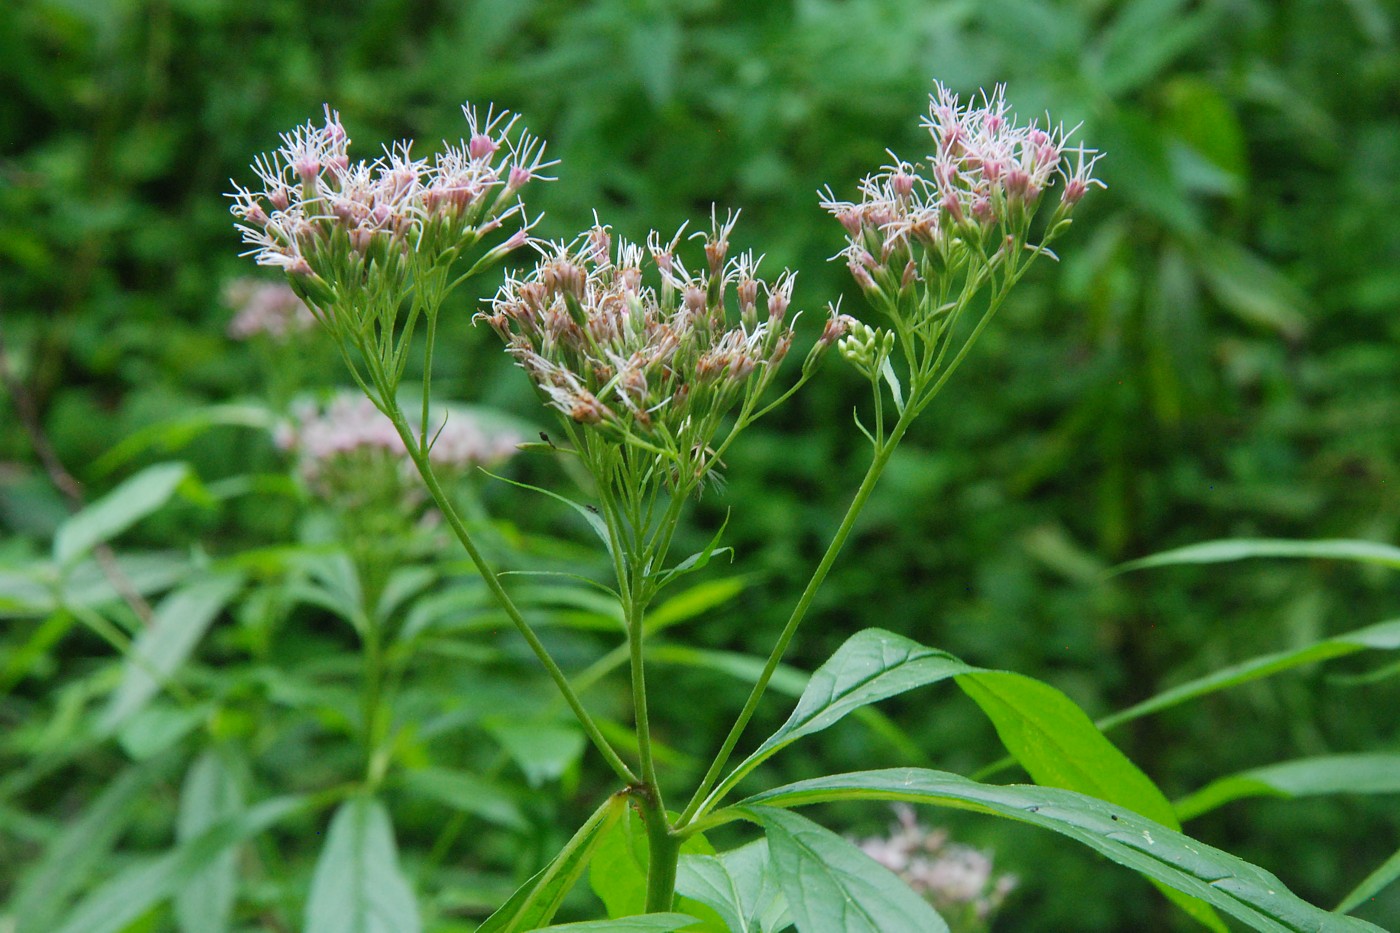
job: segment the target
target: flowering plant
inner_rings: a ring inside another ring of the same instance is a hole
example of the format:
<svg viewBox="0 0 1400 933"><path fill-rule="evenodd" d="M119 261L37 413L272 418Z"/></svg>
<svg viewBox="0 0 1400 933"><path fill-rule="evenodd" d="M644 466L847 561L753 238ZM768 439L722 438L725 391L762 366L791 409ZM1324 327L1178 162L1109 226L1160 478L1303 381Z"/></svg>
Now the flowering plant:
<svg viewBox="0 0 1400 933"><path fill-rule="evenodd" d="M1075 207L1095 185L1097 153L1071 145L1063 128L1017 123L1000 89L966 104L938 85L926 119L932 150L920 164L895 160L861 183L857 200L821 199L847 233L844 258L875 316L861 321L832 307L796 379L773 400L765 400L797 335L791 273L764 282L754 256L729 254L734 214L700 235L702 262L681 256L682 234L630 244L600 224L567 244L531 242L520 190L546 167L542 145L527 135L512 138L513 119L466 109L471 137L428 163L401 143L374 163L352 163L338 115L286 135L280 151L255 163L261 189L236 189L233 210L258 262L283 269L340 350L357 384L391 424L432 499L495 599L530 646L619 785L560 851L478 928L489 933L544 929L586 870L610 919L569 928L602 930L927 931L949 928L937 909L860 847L792 811L811 802L872 799L950 806L1027 822L1063 834L1148 877L1188 914L1219 930L1218 908L1259 929L1373 929L1305 904L1265 871L1183 835L1172 804L1065 696L1039 680L976 667L896 634L874 629L853 634L808 681L788 721L731 768L730 761L794 636L903 436L957 370L1018 281L1069 227ZM701 552L670 564L670 547L688 501L723 468L723 454L741 432L809 380L832 344L871 385L871 408L857 426L871 446L870 465L725 739L683 807L673 811L654 747L646 681L649 605L663 585L710 562L724 530ZM493 327L560 423L564 444L535 445L581 462L591 478L590 502L567 502L588 520L607 548L614 580L588 580L618 602L629 665L635 730L621 742L605 733L480 548L439 478L429 384L438 315L451 288L530 242L542 255L532 272L509 278L479 319ZM908 768L823 776L727 801L732 792L770 757L868 704L945 679L953 681L989 716L1005 746L1036 784L993 785L942 771ZM307 929L419 929L413 897L398 871L388 816L375 797L392 742L379 761L332 822L327 848L385 868L382 896L349 920L335 897L333 868L317 869ZM415 425L398 403L415 326L426 320L420 413ZM762 837L724 853L715 852L706 834L740 820L761 828Z"/></svg>

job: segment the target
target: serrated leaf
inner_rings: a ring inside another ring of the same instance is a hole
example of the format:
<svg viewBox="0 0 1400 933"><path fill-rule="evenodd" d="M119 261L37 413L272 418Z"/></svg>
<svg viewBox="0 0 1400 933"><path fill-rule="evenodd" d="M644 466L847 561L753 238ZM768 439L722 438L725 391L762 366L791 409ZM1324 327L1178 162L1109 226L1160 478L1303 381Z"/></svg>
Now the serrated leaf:
<svg viewBox="0 0 1400 933"><path fill-rule="evenodd" d="M151 623L139 633L124 661L122 679L99 718L97 726L99 733L112 734L132 716L140 711L189 657L215 618L241 587L241 578L227 576L205 578L176 590L164 597L156 607Z"/></svg>
<svg viewBox="0 0 1400 933"><path fill-rule="evenodd" d="M1274 874L1111 803L1071 791L1030 785L984 785L955 774L924 769L892 769L835 775L796 783L752 796L733 808L743 815L750 806L791 807L841 800L884 800L947 806L996 815L1046 828L1075 840L1146 877L1213 905L1257 929L1271 933L1380 933L1380 928L1361 920L1331 914L1296 897Z"/></svg>
<svg viewBox="0 0 1400 933"><path fill-rule="evenodd" d="M1179 801L1176 808L1182 820L1193 819L1232 801L1247 797L1263 796L1288 798L1337 794L1400 794L1400 754L1361 753L1310 757L1258 767L1218 779Z"/></svg>
<svg viewBox="0 0 1400 933"><path fill-rule="evenodd" d="M949 928L933 908L901 879L849 841L798 814L768 807L750 807L748 812L766 829L771 865L799 933L938 933Z"/></svg>
<svg viewBox="0 0 1400 933"><path fill-rule="evenodd" d="M317 862L306 907L304 933L417 933L421 928L416 899L400 869L391 821L383 804L373 797L359 796L344 802L334 815L326 834L326 841Z"/></svg>
<svg viewBox="0 0 1400 933"><path fill-rule="evenodd" d="M181 463L164 463L151 466L124 481L108 494L65 521L56 532L53 547L54 561L61 565L69 565L100 543L106 542L165 505L179 486L191 474L188 465Z"/></svg>

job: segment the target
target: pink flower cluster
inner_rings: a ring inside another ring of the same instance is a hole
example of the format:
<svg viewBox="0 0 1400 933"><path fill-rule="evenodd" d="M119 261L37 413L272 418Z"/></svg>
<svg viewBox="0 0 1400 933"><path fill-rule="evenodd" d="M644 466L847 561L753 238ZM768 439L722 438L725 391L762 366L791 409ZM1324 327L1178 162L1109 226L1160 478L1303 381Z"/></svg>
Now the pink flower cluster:
<svg viewBox="0 0 1400 933"><path fill-rule="evenodd" d="M722 223L713 217L712 231L694 236L703 241L704 266L692 272L676 253L684 230L665 242L653 231L645 248L622 240L614 246L608 227L596 226L571 244L555 244L528 277L507 279L489 309L476 317L490 323L548 402L572 422L601 428L623 438L640 436L683 452L696 446L703 451L723 415L742 399L763 391L791 347L794 317L788 315L794 276L786 271L770 282L758 278L758 261L750 252L729 258L729 237L736 218L732 214ZM649 257L658 282L645 285L644 262ZM731 322L731 305L737 305L738 322Z"/></svg>
<svg viewBox="0 0 1400 933"><path fill-rule="evenodd" d="M316 324L315 316L293 289L283 281L266 281L250 278L240 278L228 283L223 292L224 303L235 313L228 327L228 335L235 340L247 340L260 335L279 341L285 340L294 333L306 330Z"/></svg>
<svg viewBox="0 0 1400 933"><path fill-rule="evenodd" d="M836 217L848 234L848 245L842 254L860 286L893 295L925 274L921 253L937 256L946 266L957 243L995 250L1022 248L1029 235L1030 221L1048 189L1063 181L1052 229L1094 185L1103 186L1092 174L1100 154L1068 143L1073 131L1018 123L1005 102L1003 85L977 103L964 104L942 84L936 84L923 126L929 130L935 147L925 164L912 164L898 159L861 183L859 201L838 201L828 188L822 195L822 206Z"/></svg>
<svg viewBox="0 0 1400 933"><path fill-rule="evenodd" d="M913 809L907 806L896 806L897 822L892 826L889 836L867 838L858 842L859 847L874 860L895 873L949 918L967 914L981 925L987 923L1019 882L1014 875L995 876L992 859L985 853L972 847L950 842L947 830L927 828L917 821Z"/></svg>
<svg viewBox="0 0 1400 933"><path fill-rule="evenodd" d="M234 185L232 213L241 221L236 225L258 262L298 276L317 276L333 285L362 268L367 258L391 265L414 249L451 260L463 245L497 229L518 215L523 228L528 228L517 193L552 163L543 160L544 143L526 133L510 138L516 121L508 112L479 114L469 106L463 106L470 138L446 147L431 161L413 157L410 142L398 143L373 162L349 160L350 141L337 113L326 106L324 126L309 124L282 135L282 146L271 154L260 156L252 166L260 181L256 189ZM525 243L525 229L507 241L511 248Z"/></svg>
<svg viewBox="0 0 1400 933"><path fill-rule="evenodd" d="M340 393L324 406L309 401L294 408L291 419L280 426L275 440L281 449L297 454L299 472L310 488L322 495L331 495L343 485L355 486L353 474L358 468L374 469L388 465L406 481L415 475L403 443L392 422L361 393ZM513 432L489 429L470 417L456 412L445 421L431 446L429 458L436 467L460 471L474 466L497 463L513 455L522 438Z"/></svg>

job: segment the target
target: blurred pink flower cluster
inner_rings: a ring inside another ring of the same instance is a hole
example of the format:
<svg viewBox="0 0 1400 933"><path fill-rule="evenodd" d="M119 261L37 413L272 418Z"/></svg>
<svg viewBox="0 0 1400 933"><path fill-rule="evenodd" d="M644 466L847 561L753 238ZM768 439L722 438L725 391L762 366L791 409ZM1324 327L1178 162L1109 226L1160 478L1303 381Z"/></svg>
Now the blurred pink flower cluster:
<svg viewBox="0 0 1400 933"><path fill-rule="evenodd" d="M416 488L416 473L393 423L365 396L344 391L324 405L306 401L295 406L291 418L280 426L275 439L280 448L296 455L299 473L312 491L326 498L375 484L360 472L392 473L395 482L401 481L405 488ZM448 473L464 471L470 467L497 463L512 456L522 438L512 431L492 429L464 413L454 412L442 425L428 455L434 466Z"/></svg>
<svg viewBox="0 0 1400 933"><path fill-rule="evenodd" d="M523 245L527 226L518 192L550 164L543 159L544 143L526 133L511 139L516 119L507 112L479 114L469 106L463 106L470 136L456 145L448 145L430 161L412 156L411 142L398 143L372 162L349 160L350 140L336 112L326 106L324 126L308 124L282 135L282 147L257 159L253 166L260 184L252 189L236 185L230 196L243 238L260 264L274 266L301 277L321 279L331 287L351 283L369 260L391 268L416 251L428 255L430 262L454 258L462 248L517 217L522 227L501 249Z"/></svg>
<svg viewBox="0 0 1400 933"><path fill-rule="evenodd" d="M837 218L847 232L848 244L842 255L863 289L892 295L930 273L921 260L928 256L944 267L957 261L952 252L960 246L990 252L1019 250L1027 244L1031 220L1049 188L1062 181L1059 202L1048 227L1053 230L1092 186L1103 184L1092 176L1100 154L1068 143L1073 130L1019 123L1004 100L1004 85L976 102L963 103L943 85L936 84L923 126L929 130L935 147L925 163L913 164L891 155L895 162L863 180L858 201L839 201L828 188L822 194L822 206Z"/></svg>
<svg viewBox="0 0 1400 933"><path fill-rule="evenodd" d="M315 316L292 288L283 281L266 281L250 278L239 278L228 283L223 292L223 301L235 313L228 327L228 335L235 340L246 340L261 336L280 341L316 325Z"/></svg>
<svg viewBox="0 0 1400 933"><path fill-rule="evenodd" d="M947 830L930 828L919 823L911 806L895 806L897 822L891 826L890 835L858 840L859 847L874 860L897 874L956 926L956 919L964 916L983 929L1018 883L1018 878L1009 874L995 875L992 858L984 852L969 846L951 842Z"/></svg>

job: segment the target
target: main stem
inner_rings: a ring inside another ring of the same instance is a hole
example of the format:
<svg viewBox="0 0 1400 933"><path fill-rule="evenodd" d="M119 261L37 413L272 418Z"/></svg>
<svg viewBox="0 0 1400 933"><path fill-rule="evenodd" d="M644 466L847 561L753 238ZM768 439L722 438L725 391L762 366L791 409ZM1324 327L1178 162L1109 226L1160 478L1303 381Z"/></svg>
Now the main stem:
<svg viewBox="0 0 1400 933"><path fill-rule="evenodd" d="M913 420L914 407L911 403L892 428L890 435L877 445L870 465L826 551L794 608L743 708L679 821L678 826L683 827L709 807L707 796L715 785L763 696L769 682L854 526L867 501L904 434Z"/></svg>
<svg viewBox="0 0 1400 933"><path fill-rule="evenodd" d="M502 586L494 569L476 547L468 531L436 477L424 451L419 448L412 431L395 405L391 417L433 499L494 597L521 634L546 670L590 739L608 764L621 779L629 784L637 784L637 777L607 741L573 689L565 675Z"/></svg>

